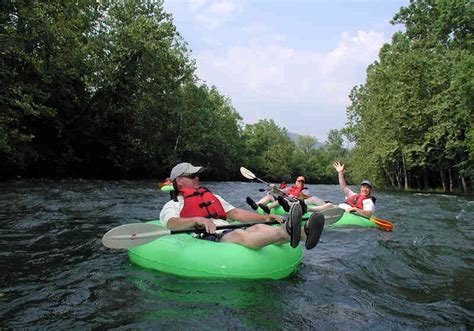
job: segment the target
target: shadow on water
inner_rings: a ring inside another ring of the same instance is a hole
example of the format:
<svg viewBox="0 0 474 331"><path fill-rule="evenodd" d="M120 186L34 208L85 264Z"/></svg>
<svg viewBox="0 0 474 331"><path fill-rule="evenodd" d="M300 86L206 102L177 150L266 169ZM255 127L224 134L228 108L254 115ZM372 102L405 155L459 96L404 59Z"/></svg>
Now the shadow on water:
<svg viewBox="0 0 474 331"><path fill-rule="evenodd" d="M126 252L107 249L101 246L100 237L114 226L157 218L161 207L169 198L168 194L155 191L152 181L13 181L2 183L0 190L0 262L2 266L0 294L0 325L6 329L44 328L53 329L81 328L128 329L291 329L424 329L428 328L469 329L474 328L474 218L474 202L462 197L434 194L381 192L377 194L377 215L395 223L395 232L388 233L372 229L334 229L325 231L317 248L306 252L300 269L288 279L277 281L222 281L185 279L137 267L128 261ZM247 208L244 197L260 198L262 185L256 183L230 182L226 183L205 183L208 187L237 207ZM338 187L333 185L309 185L311 193L336 203L342 198Z"/></svg>

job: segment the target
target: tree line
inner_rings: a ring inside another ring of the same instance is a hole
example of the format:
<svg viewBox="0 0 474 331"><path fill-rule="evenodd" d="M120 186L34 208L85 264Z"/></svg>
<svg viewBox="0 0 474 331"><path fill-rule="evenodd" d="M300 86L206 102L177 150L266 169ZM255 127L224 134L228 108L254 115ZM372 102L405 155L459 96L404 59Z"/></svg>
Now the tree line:
<svg viewBox="0 0 474 331"><path fill-rule="evenodd" d="M350 95L351 103L347 110L349 124L343 131L355 146L349 158L351 169L359 177L370 177L377 183L395 188L414 189L430 189L440 187L446 192L455 191L468 191L470 183L474 177L474 132L473 128L474 114L474 57L473 53L474 3L468 0L414 0L406 7L402 7L392 20L392 24L403 24L406 31L394 33L390 44L385 44L380 51L378 59L367 68L367 78L364 84L353 88Z"/></svg>
<svg viewBox="0 0 474 331"><path fill-rule="evenodd" d="M380 186L429 188L444 185L447 190L455 186L467 188L473 177L474 134L472 130L473 115L472 68L472 4L468 1L416 1L396 14L393 22L405 24L406 32L394 34L391 44L384 45L380 52L380 60L368 67L366 83L353 89L350 95L352 102L347 110L348 124L344 130L331 130L324 147L314 149L315 138L303 135L291 141L286 130L269 119L246 125L228 98L221 94L215 86L208 86L196 76L196 65L187 44L174 26L172 16L164 10L162 1L82 1L78 2L10 0L0 3L0 36L2 43L0 54L0 176L104 178L165 178L174 163L188 161L208 167L207 179L222 180L240 179L238 168L243 165L269 181L290 180L303 173L311 183L334 183L338 180L331 164L335 159L348 163L349 179L371 178ZM349 150L344 147L344 138L348 138L355 146Z"/></svg>
<svg viewBox="0 0 474 331"><path fill-rule="evenodd" d="M0 176L108 178L164 178L175 163L184 160L208 166L208 179L239 179L239 167L243 165L259 171L261 176L273 179L290 178L297 172L308 172L314 181L331 180L321 163L321 159L330 159L330 151L313 151L309 147L315 140L306 136L296 144L288 138L286 129L278 127L272 120L264 120L252 125L243 125L241 118L228 99L213 86L207 86L195 75L196 67L187 45L174 26L171 15L163 11L163 3L158 1L82 1L78 2L10 0L1 2L0 31L3 46L0 55ZM342 149L342 141L336 140L337 148Z"/></svg>

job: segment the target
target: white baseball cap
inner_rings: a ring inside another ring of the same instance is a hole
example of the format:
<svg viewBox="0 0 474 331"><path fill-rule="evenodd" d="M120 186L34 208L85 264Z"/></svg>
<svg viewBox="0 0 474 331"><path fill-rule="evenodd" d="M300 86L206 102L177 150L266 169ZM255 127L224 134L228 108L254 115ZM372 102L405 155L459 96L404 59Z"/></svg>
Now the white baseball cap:
<svg viewBox="0 0 474 331"><path fill-rule="evenodd" d="M185 174L194 174L202 172L205 168L201 166L194 166L190 163L184 162L176 165L171 171L170 175L170 179L173 181L177 178Z"/></svg>

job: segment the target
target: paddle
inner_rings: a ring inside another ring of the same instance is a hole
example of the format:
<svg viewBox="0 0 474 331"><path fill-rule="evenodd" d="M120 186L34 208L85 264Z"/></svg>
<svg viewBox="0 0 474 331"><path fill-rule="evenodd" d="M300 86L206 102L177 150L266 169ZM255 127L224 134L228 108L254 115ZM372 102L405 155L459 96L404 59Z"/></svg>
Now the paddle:
<svg viewBox="0 0 474 331"><path fill-rule="evenodd" d="M278 188L279 187L274 186L267 182L257 177L256 176L254 173L244 167L240 167L240 171L241 173L245 178L253 180L256 179L261 182L265 184L274 190L278 192L283 195L286 195L285 192Z"/></svg>
<svg viewBox="0 0 474 331"><path fill-rule="evenodd" d="M377 224L380 229L386 231L392 231L394 227L393 223L389 222L388 220L384 220L376 217L374 216L372 216L368 219L370 220Z"/></svg>
<svg viewBox="0 0 474 331"><path fill-rule="evenodd" d="M240 167L240 171L241 173L245 178L253 180L256 179L270 187L272 189L278 192L284 196L286 196L286 193L282 190L275 186L259 178L252 172L244 167ZM317 205L324 205L326 202L318 198L313 196L314 200L316 201ZM308 197L302 193L303 197L303 198ZM308 188L302 188L304 189L302 190L306 189Z"/></svg>
<svg viewBox="0 0 474 331"><path fill-rule="evenodd" d="M336 206L333 206L327 209L317 212L323 214L325 218L325 225L329 225L335 223L340 220L344 213L343 209Z"/></svg>
<svg viewBox="0 0 474 331"><path fill-rule="evenodd" d="M373 222L382 230L387 231L389 232L393 230L394 226L390 221L378 218L374 216L372 216L368 217L357 213L356 214L369 220Z"/></svg>
<svg viewBox="0 0 474 331"><path fill-rule="evenodd" d="M318 211L325 216L325 224L332 224L338 221L342 217L344 210L334 205L332 207L322 211ZM242 175L246 178L251 180L256 179L261 182L285 196L285 192L263 180L259 178L252 172L244 167L240 167L240 171ZM318 205L324 205L326 202L316 197L312 197Z"/></svg>
<svg viewBox="0 0 474 331"><path fill-rule="evenodd" d="M374 216L370 216L370 217L364 215L356 212L357 211L351 211L350 213L364 218L369 220L373 222L382 230L387 231L389 232L393 230L394 226L390 221L378 218Z"/></svg>
<svg viewBox="0 0 474 331"><path fill-rule="evenodd" d="M110 248L121 248L125 249L145 244L166 235L189 233L205 233L205 228L195 228L172 230L166 228L155 224L145 223L133 223L119 226L110 230L103 236L102 241L103 245ZM338 221L342 216L345 211L340 208L334 207L336 208L329 208L320 212L325 218L325 224L332 224ZM273 225L280 223L274 220L274 221L233 224L215 227L219 230L244 228L259 224Z"/></svg>
<svg viewBox="0 0 474 331"><path fill-rule="evenodd" d="M163 227L155 224L145 223L133 223L131 224L127 224L116 227L110 230L103 236L102 241L103 245L109 248L125 249L145 244L166 235L190 233L205 233L205 228L195 228L172 230ZM279 221L270 221L266 222L261 222L225 225L216 227L217 230L233 229L249 227L258 224L265 224L270 225L279 224Z"/></svg>

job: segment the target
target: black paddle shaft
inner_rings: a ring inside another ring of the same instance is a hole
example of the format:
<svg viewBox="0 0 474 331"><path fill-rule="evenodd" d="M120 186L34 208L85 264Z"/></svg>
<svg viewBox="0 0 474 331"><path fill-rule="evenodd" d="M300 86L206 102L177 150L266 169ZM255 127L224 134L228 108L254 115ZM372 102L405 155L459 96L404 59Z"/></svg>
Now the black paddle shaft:
<svg viewBox="0 0 474 331"><path fill-rule="evenodd" d="M251 226L259 224L271 225L280 224L278 221L270 221L266 222L245 223L239 224L234 224L219 226L216 227L216 230L234 229L250 227ZM191 229L171 230L171 234L195 233L204 233L206 232L205 228L197 227L199 228Z"/></svg>

